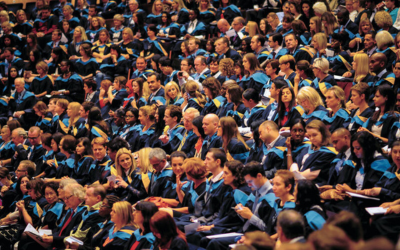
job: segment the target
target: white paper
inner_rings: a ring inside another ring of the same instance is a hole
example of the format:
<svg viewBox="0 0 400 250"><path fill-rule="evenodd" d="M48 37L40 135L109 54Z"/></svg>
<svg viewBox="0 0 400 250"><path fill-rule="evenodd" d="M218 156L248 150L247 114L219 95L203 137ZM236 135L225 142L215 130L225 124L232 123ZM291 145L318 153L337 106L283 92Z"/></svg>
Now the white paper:
<svg viewBox="0 0 400 250"><path fill-rule="evenodd" d="M294 173L295 180L299 180L306 179L302 174L301 176L301 173L297 171L292 172Z"/></svg>
<svg viewBox="0 0 400 250"><path fill-rule="evenodd" d="M68 243L70 243L70 244L75 242L79 244L79 245L83 245L83 242L76 238L72 236L68 237L65 241Z"/></svg>
<svg viewBox="0 0 400 250"><path fill-rule="evenodd" d="M198 222L194 222L196 223L189 224L184 226L184 230L186 235L194 233L200 225L200 223Z"/></svg>
<svg viewBox="0 0 400 250"><path fill-rule="evenodd" d="M368 213L373 216L374 215L381 214L385 214L388 208L376 207L368 207L366 208L365 208Z"/></svg>
<svg viewBox="0 0 400 250"><path fill-rule="evenodd" d="M206 236L209 240L210 239L222 238L231 237L241 236L244 234L240 233L224 233L226 234L221 234Z"/></svg>
<svg viewBox="0 0 400 250"><path fill-rule="evenodd" d="M20 39L21 37L22 39L23 35L22 33L18 33L17 35Z"/></svg>
<svg viewBox="0 0 400 250"><path fill-rule="evenodd" d="M347 193L351 196L353 197L365 199L377 200L381 200L378 198L372 197L363 195L350 192L345 192Z"/></svg>
<svg viewBox="0 0 400 250"><path fill-rule="evenodd" d="M38 232L40 236L47 235L47 236L52 235L52 230L46 229L39 229L39 232Z"/></svg>
<svg viewBox="0 0 400 250"><path fill-rule="evenodd" d="M329 49L326 49L326 53L327 57L333 57L334 55L334 51Z"/></svg>
<svg viewBox="0 0 400 250"><path fill-rule="evenodd" d="M61 37L60 41L64 43L68 43L68 40L66 36L62 33L62 37Z"/></svg>
<svg viewBox="0 0 400 250"><path fill-rule="evenodd" d="M230 243L229 248L233 249L238 246L242 245L244 244L231 244Z"/></svg>
<svg viewBox="0 0 400 250"><path fill-rule="evenodd" d="M229 30L225 33L227 37L230 37L228 38L233 37L236 35L236 31L234 29L230 29L232 30Z"/></svg>
<svg viewBox="0 0 400 250"><path fill-rule="evenodd" d="M241 40L243 39L244 35L243 33L239 32L238 35Z"/></svg>
<svg viewBox="0 0 400 250"><path fill-rule="evenodd" d="M346 77L335 75L334 74L334 79L337 80L341 80L345 78Z"/></svg>
<svg viewBox="0 0 400 250"><path fill-rule="evenodd" d="M281 23L284 15L284 12L278 12L276 13L280 21Z"/></svg>
<svg viewBox="0 0 400 250"><path fill-rule="evenodd" d="M114 175L110 175L112 176L108 176L107 179L109 182L114 182L115 184L116 176Z"/></svg>
<svg viewBox="0 0 400 250"><path fill-rule="evenodd" d="M28 232L38 236L40 236L39 232L29 223L25 229L24 232Z"/></svg>
<svg viewBox="0 0 400 250"><path fill-rule="evenodd" d="M253 7L254 9L258 9L260 7L258 5L254 5Z"/></svg>

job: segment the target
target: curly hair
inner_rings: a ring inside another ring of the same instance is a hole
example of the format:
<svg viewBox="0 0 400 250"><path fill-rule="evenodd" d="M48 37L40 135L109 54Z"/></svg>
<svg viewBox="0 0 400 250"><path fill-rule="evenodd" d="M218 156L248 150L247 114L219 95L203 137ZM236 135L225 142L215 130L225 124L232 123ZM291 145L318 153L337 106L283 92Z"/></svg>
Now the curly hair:
<svg viewBox="0 0 400 250"><path fill-rule="evenodd" d="M244 184L245 182L244 177L242 174L242 169L244 168L244 164L241 162L237 160L231 160L233 161L228 161L225 163L225 167L231 172L235 179L233 181L233 185L236 187L238 187Z"/></svg>
<svg viewBox="0 0 400 250"><path fill-rule="evenodd" d="M224 58L220 60L219 65L219 69L223 75L230 77L230 76L235 75L234 61L232 59L228 58Z"/></svg>
<svg viewBox="0 0 400 250"><path fill-rule="evenodd" d="M208 77L202 82L203 88L207 88L211 91L212 97L213 99L217 97L220 93L221 85L217 79L213 77Z"/></svg>

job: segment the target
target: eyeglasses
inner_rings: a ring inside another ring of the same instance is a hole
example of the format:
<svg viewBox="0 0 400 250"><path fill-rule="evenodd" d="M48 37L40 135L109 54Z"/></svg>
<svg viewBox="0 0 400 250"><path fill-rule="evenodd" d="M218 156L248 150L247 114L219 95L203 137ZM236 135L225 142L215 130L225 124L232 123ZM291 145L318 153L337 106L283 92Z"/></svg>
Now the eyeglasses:
<svg viewBox="0 0 400 250"><path fill-rule="evenodd" d="M68 200L75 195L70 195L72 196L66 197L65 196L64 200Z"/></svg>
<svg viewBox="0 0 400 250"><path fill-rule="evenodd" d="M111 208L111 206L104 205L100 206L106 208Z"/></svg>
<svg viewBox="0 0 400 250"><path fill-rule="evenodd" d="M125 117L132 118L136 116L133 115L125 115Z"/></svg>

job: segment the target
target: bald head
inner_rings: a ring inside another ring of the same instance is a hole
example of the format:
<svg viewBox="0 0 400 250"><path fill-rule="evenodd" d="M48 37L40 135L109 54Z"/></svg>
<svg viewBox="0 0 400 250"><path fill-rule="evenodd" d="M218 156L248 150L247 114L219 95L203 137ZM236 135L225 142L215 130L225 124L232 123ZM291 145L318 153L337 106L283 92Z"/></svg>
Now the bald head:
<svg viewBox="0 0 400 250"><path fill-rule="evenodd" d="M279 214L277 219L278 235L282 242L290 242L290 240L301 236L304 236L305 232L305 225L303 217L300 213L294 210L289 209L283 211Z"/></svg>
<svg viewBox="0 0 400 250"><path fill-rule="evenodd" d="M217 22L217 26L220 31L220 32L224 33L229 30L230 26L227 20L225 19L221 19Z"/></svg>
<svg viewBox="0 0 400 250"><path fill-rule="evenodd" d="M212 136L213 135L217 132L218 128L219 119L217 115L213 114L207 114L203 119L203 124L202 126L206 135Z"/></svg>
<svg viewBox="0 0 400 250"><path fill-rule="evenodd" d="M335 150L341 153L343 153L347 151L350 147L351 143L351 135L350 133L347 129L343 128L339 128L334 131L331 137L331 139L332 143L335 148Z"/></svg>
<svg viewBox="0 0 400 250"><path fill-rule="evenodd" d="M370 71L374 72L375 73L379 73L386 67L387 59L386 55L382 53L375 53L370 57L369 64Z"/></svg>

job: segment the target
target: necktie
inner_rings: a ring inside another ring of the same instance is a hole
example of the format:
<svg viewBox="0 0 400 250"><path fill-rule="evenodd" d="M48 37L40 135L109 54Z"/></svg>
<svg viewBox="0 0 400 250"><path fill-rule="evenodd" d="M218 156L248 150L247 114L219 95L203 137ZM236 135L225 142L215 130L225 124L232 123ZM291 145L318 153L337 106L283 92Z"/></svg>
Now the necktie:
<svg viewBox="0 0 400 250"><path fill-rule="evenodd" d="M276 53L275 51L272 52L273 58L274 59L275 59Z"/></svg>
<svg viewBox="0 0 400 250"><path fill-rule="evenodd" d="M177 151L181 151L182 148L186 141L186 138L188 133L186 132L177 150Z"/></svg>
<svg viewBox="0 0 400 250"><path fill-rule="evenodd" d="M61 237L62 233L71 221L73 217L74 213L74 211L72 211L70 216L66 222L64 224L62 228L59 233L59 237L60 235Z"/></svg>

